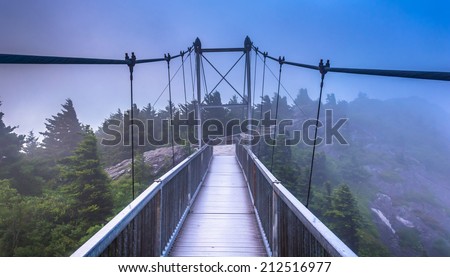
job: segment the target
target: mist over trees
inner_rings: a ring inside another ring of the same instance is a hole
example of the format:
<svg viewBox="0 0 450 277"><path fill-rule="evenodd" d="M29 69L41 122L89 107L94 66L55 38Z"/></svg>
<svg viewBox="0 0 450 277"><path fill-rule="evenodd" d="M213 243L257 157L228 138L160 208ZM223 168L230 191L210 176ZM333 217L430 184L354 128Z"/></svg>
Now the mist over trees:
<svg viewBox="0 0 450 277"><path fill-rule="evenodd" d="M101 165L97 150L97 139L89 126L82 126L78 120L72 101L68 99L62 106L62 111L46 121L47 131L42 133L44 139L39 143L32 130L27 137L14 135L14 127L5 126L0 117L0 140L4 142L3 155L9 159L1 159L3 172L0 177L0 256L67 256L104 224L107 218L112 215L112 201L108 186L109 180Z"/></svg>
<svg viewBox="0 0 450 277"><path fill-rule="evenodd" d="M309 209L359 255L364 256L450 256L450 242L449 201L442 192L448 189L447 158L450 154L447 131L442 133L435 123L449 118L448 114L423 99L413 98L382 100L373 99L362 93L352 101L339 101L334 94L326 95L321 111L332 110L332 119L324 111L320 115L321 122L335 122L340 118L349 118L340 130L349 145L319 143L314 162ZM131 179L125 163L125 173L112 181L104 168L128 161L131 150L131 128L124 128L126 122L130 123L130 111L117 110L109 115L95 132L78 120L74 103L67 98L60 111L45 121L46 130L38 138L32 130L27 136L15 134L15 126L6 126L3 121L4 114L0 113L0 256L68 256L131 201ZM268 110L274 116L278 99L278 120L293 119L292 124L278 131L275 147L265 144L263 138L273 136L273 129L259 130L262 135L259 144L252 146L252 150L273 173L302 203L306 203L308 187L312 147L302 142L290 147L283 142L292 138L296 130L305 131L302 125L304 121L315 117L318 101L310 98L306 89L301 88L291 104L285 96L265 95L255 103L252 112L253 118L261 119ZM151 129L155 140L170 141L162 131L170 114L169 104L160 111L148 103L141 108L134 104L133 115L144 125L134 129L136 158L135 167L135 184L138 194L170 166L161 168L159 174L152 170L146 157L147 151L171 144L155 145L146 140L138 141ZM204 98L204 104L216 106L202 109L202 119L214 119L225 125L232 119L243 119L247 113L241 106L215 107L222 104L243 104L236 96L225 102L218 91ZM190 113L195 115L195 104L191 102L172 106L172 113L176 119L187 119ZM184 127L176 131L175 137L181 137L185 155L194 150L187 138L194 135L192 128ZM101 144L102 140L111 139L111 135L104 131L108 129L120 135L121 142L111 145ZM325 137L325 128L319 128L318 136Z"/></svg>
<svg viewBox="0 0 450 277"><path fill-rule="evenodd" d="M448 129L438 123L448 122L450 117L447 112L426 100L415 97L383 100L373 99L361 92L354 101L338 101L333 93L326 95L320 119L325 124L328 120L335 123L341 118L349 119L340 130L348 145L343 145L335 139L332 144L320 143L316 150L309 203L309 209L359 255L366 256L450 256L450 221L448 220L450 200L441 193L448 190L448 163L446 159L450 154ZM263 143L252 148L255 153L284 185L302 202L306 204L312 148L302 143L292 147L281 144L273 148ZM293 125L287 128L284 136L292 138L294 130L303 130L301 124L304 120L315 117L318 101L310 99L306 90L302 89L294 100L294 105L288 105L284 100L279 102L281 112L279 120L294 119ZM262 101L262 110L273 109L276 98L265 96ZM326 127L321 127L318 133L319 137L325 138ZM326 110L332 110L332 118L328 118ZM277 141L284 140L280 133ZM256 107L256 115L261 107Z"/></svg>
<svg viewBox="0 0 450 277"><path fill-rule="evenodd" d="M46 131L41 133L44 137L42 141L41 147L46 150L47 157L55 161L71 155L82 139L83 134L82 127L77 117L76 111L75 111L72 100L67 99L65 104L62 105L63 109L57 115L47 119L47 123L45 123Z"/></svg>

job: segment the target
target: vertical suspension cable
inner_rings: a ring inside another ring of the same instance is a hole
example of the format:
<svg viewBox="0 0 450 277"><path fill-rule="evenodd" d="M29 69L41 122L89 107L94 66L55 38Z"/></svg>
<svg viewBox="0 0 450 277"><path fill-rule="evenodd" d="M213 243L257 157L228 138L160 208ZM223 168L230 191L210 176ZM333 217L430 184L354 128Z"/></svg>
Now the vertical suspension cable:
<svg viewBox="0 0 450 277"><path fill-rule="evenodd" d="M171 141L172 155L172 166L175 166L175 157L174 142L172 126L171 121L173 120L172 103L171 84L170 65L170 61L171 57L170 54L168 54L163 57L165 58L167 62L168 74L168 79L169 99L169 113L170 117L168 126L169 128L169 136Z"/></svg>
<svg viewBox="0 0 450 277"><path fill-rule="evenodd" d="M323 60L320 60L319 66L320 74L321 72L321 77L320 90L318 107L317 111L315 128L314 141L311 159L310 170L308 185L308 190L307 194L306 205L304 206L308 207L310 199L311 187L313 170L315 154L316 147L317 143L317 139L318 125L320 113L323 87L325 74L327 73L327 70L330 66L329 59L327 62L325 66L324 67Z"/></svg>
<svg viewBox="0 0 450 277"><path fill-rule="evenodd" d="M135 197L135 163L134 142L134 109L133 88L133 70L136 63L136 57L133 51L132 53L131 60L126 52L125 56L125 60L126 60L129 67L130 77L130 108L131 136L131 168L132 188L132 198L134 201Z"/></svg>
<svg viewBox="0 0 450 277"><path fill-rule="evenodd" d="M180 52L182 63L182 70L183 80L183 84L184 98L186 107L187 109L187 99L186 88L185 73L184 60L184 56L185 52L183 51Z"/></svg>
<svg viewBox="0 0 450 277"><path fill-rule="evenodd" d="M262 122L263 118L263 101L264 97L265 81L266 60L268 54L269 53L265 52L263 54L264 58L263 65L263 69L262 84L261 95L260 114L260 119ZM260 154L261 148L261 142L260 140L258 147L258 158L261 158ZM261 128L260 129L260 137L265 130L263 132ZM262 127L261 123L260 126Z"/></svg>
<svg viewBox="0 0 450 277"><path fill-rule="evenodd" d="M252 103L252 107L254 107L256 92L256 82L257 76L256 78L257 72L257 68L258 52L258 48L256 48L255 51L256 55L255 56L255 62L254 79L253 92ZM252 118L254 117L253 108L252 110Z"/></svg>
<svg viewBox="0 0 450 277"><path fill-rule="evenodd" d="M189 52L190 66L191 81L192 87L192 100L195 100L195 84L194 86L195 81L193 72L192 63L192 54L191 56L192 51L192 47L189 48L190 54Z"/></svg>
<svg viewBox="0 0 450 277"><path fill-rule="evenodd" d="M277 95L276 104L275 119L275 123L274 138L275 140L272 146L271 164L270 171L274 170L273 169L274 157L275 150L275 146L277 142L277 134L278 118L279 98L280 89L281 81L282 66L284 61L284 56L283 58L279 57L279 65L280 63L279 72L278 82Z"/></svg>
<svg viewBox="0 0 450 277"><path fill-rule="evenodd" d="M201 53L201 57L202 59L200 59L201 66L203 78L205 91L205 96L208 95L208 91L207 87L206 76L203 63L203 55ZM203 100L199 99L199 101L201 104Z"/></svg>
<svg viewBox="0 0 450 277"><path fill-rule="evenodd" d="M184 94L185 102L185 110L187 118L189 113L188 106L187 97L186 86L185 73L184 60L184 56L185 52L184 51L180 52L180 53L182 61L182 65L183 81ZM191 153L191 147L189 143L188 144L188 150L189 156ZM189 52L189 49L188 50ZM190 56L190 53L189 54ZM189 133L189 130L188 131Z"/></svg>
<svg viewBox="0 0 450 277"><path fill-rule="evenodd" d="M244 70L244 75L243 90L243 94L242 96L243 100L241 101L246 102L247 102L248 98L248 95L247 98L245 98L246 94L246 87L247 81L246 74L246 70ZM246 111L245 106L242 110L242 117L244 121L246 117ZM247 59L245 59L245 64L244 68L247 68ZM248 94L248 91L247 92ZM248 108L248 105L247 106Z"/></svg>

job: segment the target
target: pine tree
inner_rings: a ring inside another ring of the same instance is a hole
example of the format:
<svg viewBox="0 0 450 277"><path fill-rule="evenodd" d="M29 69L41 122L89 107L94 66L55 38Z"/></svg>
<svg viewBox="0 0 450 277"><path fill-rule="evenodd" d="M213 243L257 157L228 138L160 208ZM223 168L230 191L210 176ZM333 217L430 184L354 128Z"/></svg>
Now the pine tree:
<svg viewBox="0 0 450 277"><path fill-rule="evenodd" d="M84 131L84 138L74 152L74 154L65 160L65 164L62 169L62 176L65 181L64 188L74 202L74 209L77 213L76 220L82 220L88 226L102 223L111 212L112 208L112 203L111 196L109 192L107 184L109 180L104 170L102 169L97 151L97 141L95 135L88 125Z"/></svg>
<svg viewBox="0 0 450 277"><path fill-rule="evenodd" d="M6 126L3 120L4 113L0 111L0 178L9 178L10 166L14 163L20 159L20 151L24 142L25 136L23 135L17 135L14 131L17 127ZM0 101L0 106L2 104Z"/></svg>
<svg viewBox="0 0 450 277"><path fill-rule="evenodd" d="M301 89L300 89L294 101L295 103L296 104L300 106L308 106L313 105L313 102L309 96L308 93L307 89L303 88Z"/></svg>
<svg viewBox="0 0 450 277"><path fill-rule="evenodd" d="M298 108L294 110L294 115L296 119L300 119L305 120L310 118L314 118L317 110L317 103L311 99L308 93L307 89L303 88L304 89L300 89L295 99L294 100L295 105L301 109L301 112Z"/></svg>
<svg viewBox="0 0 450 277"><path fill-rule="evenodd" d="M17 135L14 131L17 127L6 126L3 121L3 117L4 113L0 111L0 179L8 179L13 178L14 172L18 162L20 161L22 156L20 152L25 139L25 135ZM2 104L0 101L0 106Z"/></svg>
<svg viewBox="0 0 450 277"><path fill-rule="evenodd" d="M242 120L243 114L243 105L242 107L236 106L231 106L227 109L229 110L227 119L230 120L234 119L238 119ZM235 95L233 95L231 99L228 102L229 105L232 105L243 104L243 101Z"/></svg>
<svg viewBox="0 0 450 277"><path fill-rule="evenodd" d="M146 164L144 155L143 154L138 152L136 155L135 160L135 187L136 195L139 195L143 190L147 188L149 184L153 181L152 178L151 170L150 166Z"/></svg>
<svg viewBox="0 0 450 277"><path fill-rule="evenodd" d="M334 108L337 104L336 98L334 93L330 93L332 94L327 94L326 99L326 107L329 108Z"/></svg>
<svg viewBox="0 0 450 277"><path fill-rule="evenodd" d="M57 160L71 155L82 139L82 128L78 118L71 99L67 99L65 104L62 105L63 108L61 112L49 119L47 119L48 123L45 124L47 130L41 133L44 137L42 144L43 148L45 148L47 154Z"/></svg>
<svg viewBox="0 0 450 277"><path fill-rule="evenodd" d="M157 113L153 106L152 107L151 103L149 103L144 107L143 108L139 114L139 118L142 120L153 119L157 116Z"/></svg>
<svg viewBox="0 0 450 277"><path fill-rule="evenodd" d="M29 158L33 158L36 156L39 146L38 137L35 136L33 131L30 131L28 135L25 140L25 146L24 151L27 155Z"/></svg>
<svg viewBox="0 0 450 277"><path fill-rule="evenodd" d="M222 107L218 107L216 108L209 108L205 110L204 109L203 115L202 115L205 120L208 119L213 119L218 120L224 124L225 126L227 120L228 110ZM211 105L218 106L222 105L221 94L217 91L214 92L206 95L204 101L206 105Z"/></svg>
<svg viewBox="0 0 450 277"><path fill-rule="evenodd" d="M291 119L292 118L291 113L292 109L290 105L288 104L287 99L285 96L279 96L279 99L276 93L275 92L273 98L272 96L271 114L274 119L277 116L277 120L287 119ZM277 107L277 97L278 99L278 114L276 115L276 111Z"/></svg>
<svg viewBox="0 0 450 277"><path fill-rule="evenodd" d="M17 191L17 190L11 187L9 180L0 180L0 256L12 256L15 250L19 244L22 223L21 220L21 208L22 198Z"/></svg>
<svg viewBox="0 0 450 277"><path fill-rule="evenodd" d="M110 166L120 162L130 157L130 151L129 147L124 147L124 115L119 108L116 113L110 114L109 118L105 119L101 126L96 133L96 136L98 140L98 145L101 155L103 165Z"/></svg>
<svg viewBox="0 0 450 277"><path fill-rule="evenodd" d="M347 184L342 184L335 189L332 194L332 209L324 214L329 219L330 225L330 229L351 248L356 251L359 245L358 236L358 230L361 224L361 216L359 212L357 202L350 189Z"/></svg>

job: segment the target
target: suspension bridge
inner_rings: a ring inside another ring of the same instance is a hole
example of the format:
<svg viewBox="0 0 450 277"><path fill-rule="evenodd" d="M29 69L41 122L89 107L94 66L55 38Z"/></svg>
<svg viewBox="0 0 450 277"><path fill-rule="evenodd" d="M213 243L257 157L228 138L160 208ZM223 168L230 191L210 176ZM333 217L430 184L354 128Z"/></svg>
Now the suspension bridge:
<svg viewBox="0 0 450 277"><path fill-rule="evenodd" d="M264 77L267 62L271 61L279 64L275 119L278 120L278 106L283 66L299 67L319 72L321 80L310 169L307 200L305 205L295 198L257 157L250 146L235 141L233 146L211 146L203 140L202 128L197 127L198 150L182 161L153 183L142 193L135 198L134 183L134 138L131 139L131 168L133 201L76 251L72 256L357 256L308 209L320 111L325 77L327 73L360 74L393 77L450 81L450 72L413 71L346 68L335 68L321 60L317 66L288 61L283 57L274 57L254 46L247 36L242 47L230 48L202 48L201 41L197 38L192 46L174 56L167 54L160 58L150 59L138 59L134 53L125 56L124 60L0 54L0 64L112 64L128 66L130 75L130 112L133 121L133 73L136 66L145 63L167 62L170 119L172 120L171 61L180 58L183 75L185 99L186 91L184 62L195 54L195 72L191 70L196 86L195 114L198 126L202 123L201 110L219 107L206 105L202 101L202 86L207 95L213 93L220 83L226 82L242 100L241 104L232 104L246 110L246 119L254 118L253 109L255 88L252 97L251 55L263 62L262 94L264 91ZM205 53L227 53L232 52L243 53L224 75L208 58ZM240 91L226 78L241 59L245 59L244 89ZM221 78L211 91L206 89L203 61L209 64ZM174 146L173 133L171 139L172 151ZM275 124L274 138L278 131ZM135 135L132 126L131 136ZM274 150L272 147L272 164Z"/></svg>

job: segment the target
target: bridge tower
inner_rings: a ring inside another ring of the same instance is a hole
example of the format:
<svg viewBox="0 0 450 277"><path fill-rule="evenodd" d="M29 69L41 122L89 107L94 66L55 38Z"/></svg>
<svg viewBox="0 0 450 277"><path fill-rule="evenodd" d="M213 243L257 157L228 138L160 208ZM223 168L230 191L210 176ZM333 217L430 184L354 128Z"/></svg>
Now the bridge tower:
<svg viewBox="0 0 450 277"><path fill-rule="evenodd" d="M196 109L198 124L197 128L198 144L199 149L201 148L202 144L202 132L201 103L201 77L200 73L201 69L201 57L202 51L201 42L199 38L197 37L194 43L195 58L196 78L197 92Z"/></svg>
<svg viewBox="0 0 450 277"><path fill-rule="evenodd" d="M249 136L251 128L252 111L251 80L251 53L253 44L250 38L247 36L244 41L244 48L226 48L206 49L202 49L202 45L200 39L197 37L193 45L195 53L195 69L196 81L197 99L195 100L196 104L195 106L197 115L197 121L199 125L197 128L197 136L199 140L199 147L203 146L202 145L202 115L201 117L202 103L201 82L202 58L203 52L230 52L243 51L245 56L245 66L244 70L245 74L244 78L246 83L242 96L243 100L248 103L242 105L247 108L247 113L242 120L248 119L248 123L247 127ZM221 75L224 80L226 75L226 73L225 76ZM224 107L227 105L221 105ZM203 107L207 108L206 106Z"/></svg>

